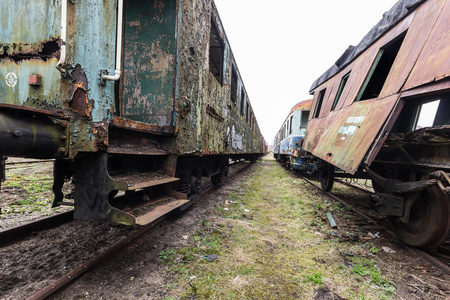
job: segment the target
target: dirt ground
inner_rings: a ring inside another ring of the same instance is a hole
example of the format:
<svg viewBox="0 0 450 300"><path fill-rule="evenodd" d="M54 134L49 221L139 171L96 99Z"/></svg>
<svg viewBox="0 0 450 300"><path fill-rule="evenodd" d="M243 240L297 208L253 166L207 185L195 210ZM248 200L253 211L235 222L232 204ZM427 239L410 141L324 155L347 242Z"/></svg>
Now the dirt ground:
<svg viewBox="0 0 450 300"><path fill-rule="evenodd" d="M193 235L202 225L203 219L221 221L214 216L218 208L224 205L231 193L245 181L249 175L255 176L255 165L228 179L226 184L192 205L183 215L163 222L153 229L148 235L113 258L84 276L59 295L58 299L179 299L176 287L172 286L174 273L167 264L161 261L161 254L167 249L179 249L188 246ZM134 228L104 224L96 224L80 221L76 221L45 232L39 232L19 243L0 248L0 299L24 299L100 252L109 245L127 236ZM380 269L389 273L394 280L396 291L392 298L401 299L450 299L450 277L403 247L385 233L377 226L365 230L364 235L356 236L349 233L348 228L357 229L368 225L356 217L342 218L335 216L337 223L341 225L329 239L341 242L354 239L356 243L366 239L379 249L385 249L377 253L380 259ZM338 287L324 285L316 287L314 299L344 299L334 292ZM325 200L319 191L313 193L318 199ZM268 164L272 158L268 157L259 164ZM297 181L295 174L290 174L292 180ZM341 255L350 257L353 253L344 253ZM268 295L266 299L274 299ZM241 299L247 299L243 294ZM8 202L3 198L3 203Z"/></svg>

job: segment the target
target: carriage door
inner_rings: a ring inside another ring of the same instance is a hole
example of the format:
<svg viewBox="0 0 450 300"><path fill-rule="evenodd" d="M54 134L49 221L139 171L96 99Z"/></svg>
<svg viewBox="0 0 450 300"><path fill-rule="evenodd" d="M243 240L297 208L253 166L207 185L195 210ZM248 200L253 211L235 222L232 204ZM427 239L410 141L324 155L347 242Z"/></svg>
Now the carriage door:
<svg viewBox="0 0 450 300"><path fill-rule="evenodd" d="M176 27L177 9L176 0L124 0L124 23L123 62L123 73L119 103L120 116L137 121L160 126L173 125L172 114L174 103L174 96L176 41Z"/></svg>

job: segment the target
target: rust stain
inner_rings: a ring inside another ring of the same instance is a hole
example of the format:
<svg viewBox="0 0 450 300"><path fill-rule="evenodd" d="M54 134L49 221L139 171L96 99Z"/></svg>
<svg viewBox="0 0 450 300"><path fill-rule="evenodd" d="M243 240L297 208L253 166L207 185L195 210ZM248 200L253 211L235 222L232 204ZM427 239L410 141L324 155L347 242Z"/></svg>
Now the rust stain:
<svg viewBox="0 0 450 300"><path fill-rule="evenodd" d="M21 61L25 59L35 58L39 58L45 61L53 57L59 58L60 52L60 40L56 38L51 38L53 39L45 40L38 44L22 43L0 44L0 58L7 57L17 62Z"/></svg>
<svg viewBox="0 0 450 300"><path fill-rule="evenodd" d="M95 144L98 150L104 150L106 151L109 144L108 133L108 126L106 121L105 120L101 122L96 122L90 123L95 140Z"/></svg>
<svg viewBox="0 0 450 300"><path fill-rule="evenodd" d="M215 111L215 109L208 104L207 104L206 108L206 112L214 118L222 122L224 121L224 118Z"/></svg>
<svg viewBox="0 0 450 300"><path fill-rule="evenodd" d="M308 131L305 138L304 149L312 153L318 157L352 174L354 174L380 129L386 120L392 108L397 103L398 94L378 101L370 100L356 103L350 107L342 109L339 113L335 112L331 112L327 118L317 119L311 120L308 125Z"/></svg>
<svg viewBox="0 0 450 300"><path fill-rule="evenodd" d="M70 109L80 115L85 117L92 118L91 114L93 107L93 101L88 99L88 84L85 72L78 63L75 68L71 73L73 81L70 87L70 91L69 93L70 97L69 104Z"/></svg>
<svg viewBox="0 0 450 300"><path fill-rule="evenodd" d="M192 109L192 104L188 97L185 97L182 104L178 104L178 111L180 116L184 119L186 119L191 111Z"/></svg>
<svg viewBox="0 0 450 300"><path fill-rule="evenodd" d="M115 116L113 120L110 121L109 125L114 127L128 129L143 132L161 135L175 135L177 132L176 128L172 126L168 126L154 125L129 119L119 117Z"/></svg>

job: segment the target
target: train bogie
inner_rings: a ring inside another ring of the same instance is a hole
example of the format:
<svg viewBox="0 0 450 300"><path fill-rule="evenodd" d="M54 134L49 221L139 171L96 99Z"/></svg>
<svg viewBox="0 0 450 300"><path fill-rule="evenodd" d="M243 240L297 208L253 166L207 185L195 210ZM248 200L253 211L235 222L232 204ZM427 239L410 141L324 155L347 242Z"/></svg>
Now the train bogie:
<svg viewBox="0 0 450 300"><path fill-rule="evenodd" d="M425 1L399 1L356 47L350 47L335 64L313 84L310 92L314 95L311 114L305 138L304 148L320 159L345 171L341 176L372 179L375 191L380 194L375 203L391 220L400 239L410 245L425 247L435 247L447 239L450 229L449 193L450 177L449 143L450 139L450 92L449 69L450 45L446 42L450 34L448 21L450 17L450 1L429 0Z"/></svg>
<svg viewBox="0 0 450 300"><path fill-rule="evenodd" d="M55 158L55 206L62 202L61 186L64 180L73 175L76 179L75 194L75 217L82 219L105 219L128 224L136 223L134 219L113 208L108 201L117 190L133 191L144 189L156 190L156 186L176 186L185 193L196 193L203 176L213 177L215 183L221 182L230 160L248 159L253 161L267 150L260 131L244 85L213 1L161 0L74 1L20 0L0 2L3 17L0 28L0 155L46 158ZM175 192L170 192L176 199L183 198Z"/></svg>

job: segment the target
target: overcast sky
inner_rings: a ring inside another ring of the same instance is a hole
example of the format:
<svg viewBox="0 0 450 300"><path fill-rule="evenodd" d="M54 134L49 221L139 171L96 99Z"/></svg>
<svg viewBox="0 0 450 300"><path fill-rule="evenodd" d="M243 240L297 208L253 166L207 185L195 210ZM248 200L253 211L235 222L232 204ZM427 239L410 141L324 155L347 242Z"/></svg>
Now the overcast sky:
<svg viewBox="0 0 450 300"><path fill-rule="evenodd" d="M329 68L350 45L356 45L382 17L383 13L391 8L398 0L378 0L372 1L346 0L214 0L224 27L260 128L267 142L272 145L274 137L292 107L300 101L311 98L308 91L313 82Z"/></svg>

